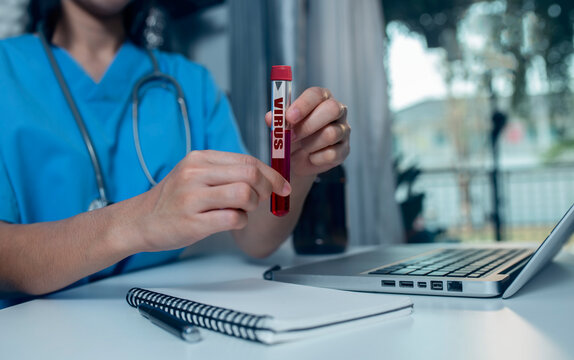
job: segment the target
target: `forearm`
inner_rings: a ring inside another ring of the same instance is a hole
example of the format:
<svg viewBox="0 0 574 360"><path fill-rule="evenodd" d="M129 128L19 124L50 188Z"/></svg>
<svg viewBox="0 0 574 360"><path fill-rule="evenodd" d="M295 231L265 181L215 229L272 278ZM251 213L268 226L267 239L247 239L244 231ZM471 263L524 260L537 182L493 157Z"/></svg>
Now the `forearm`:
<svg viewBox="0 0 574 360"><path fill-rule="evenodd" d="M291 184L292 188L292 192L290 196L290 210L288 214L282 217L277 217L271 213L270 208L269 201L265 201L261 202L256 210L248 214L249 217L247 226L242 229L233 231L233 235L236 242L241 249L250 256L259 257L264 257L269 255L274 251L286 240L293 230L298 220L302 210L305 199L313 183L315 176L308 176L306 177L297 177L293 178Z"/></svg>
<svg viewBox="0 0 574 360"><path fill-rule="evenodd" d="M0 290L21 292L31 294L41 294L57 290L113 264L137 251L131 248L129 224L125 223L123 213L129 204L117 205L89 213L85 213L60 221L21 225L0 223Z"/></svg>
<svg viewBox="0 0 574 360"><path fill-rule="evenodd" d="M81 214L65 220L25 225L13 225L0 222L0 291L16 291L39 294L57 290L87 276L114 264L124 258L135 253L171 250L186 247L214 233L243 228L248 222L246 211L256 210L259 203L259 196L268 198L272 191L286 195L285 179L257 159L244 155L213 151L196 151L189 154L156 186L140 195L93 212Z"/></svg>

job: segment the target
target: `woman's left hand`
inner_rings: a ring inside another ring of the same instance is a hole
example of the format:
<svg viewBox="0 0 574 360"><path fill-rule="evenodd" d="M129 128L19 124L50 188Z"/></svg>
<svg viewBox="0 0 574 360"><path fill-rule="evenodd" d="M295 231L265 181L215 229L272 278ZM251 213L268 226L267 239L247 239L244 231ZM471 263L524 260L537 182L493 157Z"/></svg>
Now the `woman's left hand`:
<svg viewBox="0 0 574 360"><path fill-rule="evenodd" d="M313 176L326 171L342 163L348 155L350 150L349 140L351 129L347 121L347 107L336 100L328 89L313 87L304 91L292 104L289 108L286 115L287 121L291 127L291 171L294 176ZM272 117L270 112L264 117L269 127Z"/></svg>

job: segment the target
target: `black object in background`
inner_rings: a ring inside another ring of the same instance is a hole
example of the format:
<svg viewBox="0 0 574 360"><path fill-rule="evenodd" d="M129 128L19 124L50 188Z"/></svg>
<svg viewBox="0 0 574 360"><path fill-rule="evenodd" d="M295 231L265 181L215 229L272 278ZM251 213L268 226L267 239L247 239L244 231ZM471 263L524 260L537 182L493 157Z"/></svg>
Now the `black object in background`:
<svg viewBox="0 0 574 360"><path fill-rule="evenodd" d="M298 254L330 254L343 252L346 248L348 240L347 235L345 201L345 186L346 180L343 166L338 166L319 175L315 181L306 199L300 219L293 233L293 243L295 250Z"/></svg>

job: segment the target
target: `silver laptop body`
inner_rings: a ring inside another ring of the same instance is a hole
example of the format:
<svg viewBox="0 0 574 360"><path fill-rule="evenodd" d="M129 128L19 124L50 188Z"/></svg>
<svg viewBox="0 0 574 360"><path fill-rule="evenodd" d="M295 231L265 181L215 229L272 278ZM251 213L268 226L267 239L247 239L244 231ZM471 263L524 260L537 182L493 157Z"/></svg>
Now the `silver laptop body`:
<svg viewBox="0 0 574 360"><path fill-rule="evenodd" d="M385 246L375 250L345 257L277 270L272 269L265 273L265 277L272 280L315 286L357 291L452 296L483 297L492 297L502 295L504 299L510 297L547 264L558 252L574 231L574 204L565 214L545 240L538 248L518 247L505 244L481 247L460 245L445 246L436 244L430 245L401 245Z"/></svg>

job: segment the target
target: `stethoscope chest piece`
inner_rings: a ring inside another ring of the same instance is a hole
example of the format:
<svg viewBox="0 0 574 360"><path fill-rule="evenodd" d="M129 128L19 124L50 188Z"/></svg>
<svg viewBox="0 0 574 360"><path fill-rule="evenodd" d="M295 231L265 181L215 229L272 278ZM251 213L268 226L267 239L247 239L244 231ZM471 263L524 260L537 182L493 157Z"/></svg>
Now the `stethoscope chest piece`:
<svg viewBox="0 0 574 360"><path fill-rule="evenodd" d="M95 198L90 204L88 208L88 211L91 211L103 208L111 204L109 201L106 201L100 198Z"/></svg>

